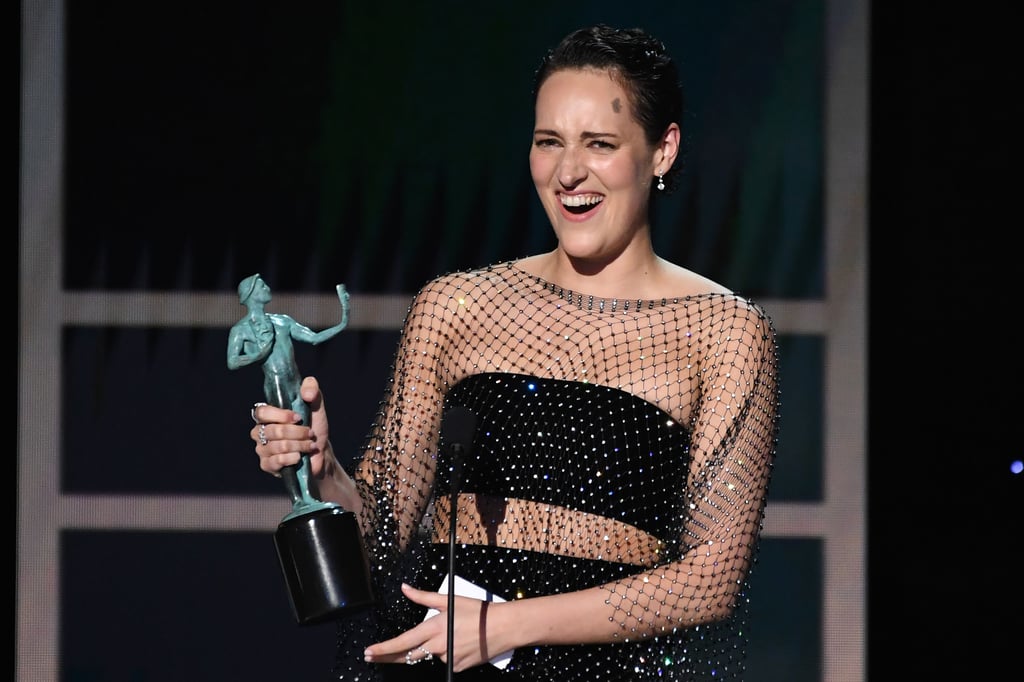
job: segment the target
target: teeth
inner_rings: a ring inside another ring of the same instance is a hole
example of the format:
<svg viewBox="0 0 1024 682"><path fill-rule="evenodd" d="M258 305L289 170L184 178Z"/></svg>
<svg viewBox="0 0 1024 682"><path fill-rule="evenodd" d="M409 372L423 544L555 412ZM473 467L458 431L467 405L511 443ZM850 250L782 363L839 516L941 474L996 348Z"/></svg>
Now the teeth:
<svg viewBox="0 0 1024 682"><path fill-rule="evenodd" d="M564 195L564 194L559 197L563 205L571 207L578 207L582 206L595 205L603 201L603 197L596 195Z"/></svg>

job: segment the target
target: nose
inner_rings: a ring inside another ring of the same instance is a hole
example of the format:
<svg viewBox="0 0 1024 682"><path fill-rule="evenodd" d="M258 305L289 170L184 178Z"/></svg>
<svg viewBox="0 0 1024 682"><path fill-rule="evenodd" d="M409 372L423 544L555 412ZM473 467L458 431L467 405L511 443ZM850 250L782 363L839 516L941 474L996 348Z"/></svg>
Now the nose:
<svg viewBox="0 0 1024 682"><path fill-rule="evenodd" d="M557 171L560 184L567 189L571 189L575 187L587 177L587 170L578 150L573 147L567 147L563 152L559 161Z"/></svg>

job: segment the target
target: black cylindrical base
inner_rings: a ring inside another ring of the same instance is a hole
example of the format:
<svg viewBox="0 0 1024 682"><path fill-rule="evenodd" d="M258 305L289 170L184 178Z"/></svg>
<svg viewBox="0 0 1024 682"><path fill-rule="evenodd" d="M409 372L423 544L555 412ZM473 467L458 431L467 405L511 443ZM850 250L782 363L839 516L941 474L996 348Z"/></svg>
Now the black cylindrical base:
<svg viewBox="0 0 1024 682"><path fill-rule="evenodd" d="M339 508L325 508L290 518L279 524L274 540L295 616L300 625L313 624L328 620L346 610L367 606L373 602L368 560L355 514Z"/></svg>

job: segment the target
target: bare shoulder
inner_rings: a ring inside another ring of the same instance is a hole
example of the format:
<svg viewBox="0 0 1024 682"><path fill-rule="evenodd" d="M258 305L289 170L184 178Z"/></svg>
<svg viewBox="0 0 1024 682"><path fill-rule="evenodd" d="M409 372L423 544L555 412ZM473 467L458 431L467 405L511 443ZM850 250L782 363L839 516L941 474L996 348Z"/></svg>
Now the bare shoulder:
<svg viewBox="0 0 1024 682"><path fill-rule="evenodd" d="M485 291L495 286L501 279L503 270L507 268L507 264L502 263L478 268L451 271L434 277L421 286L413 296L407 315L423 315L421 314L448 316L454 314L462 318L468 310L475 310L479 307L472 304L478 302Z"/></svg>
<svg viewBox="0 0 1024 682"><path fill-rule="evenodd" d="M758 329L773 334L773 323L766 310L758 303L709 278L667 261L661 261L668 282L667 289L682 292L682 296L703 298L703 304L722 310L723 314L717 316L723 323L736 327L742 327L753 333Z"/></svg>
<svg viewBox="0 0 1024 682"><path fill-rule="evenodd" d="M468 288L475 287L494 277L495 269L503 266L506 264L499 264L486 267L452 271L437 276L425 283L417 293L417 297L428 296L436 297L440 296L455 297L466 292Z"/></svg>
<svg viewBox="0 0 1024 682"><path fill-rule="evenodd" d="M662 273L663 288L674 296L694 296L704 294L733 294L732 290L709 278L693 271L663 259L659 259L659 267Z"/></svg>

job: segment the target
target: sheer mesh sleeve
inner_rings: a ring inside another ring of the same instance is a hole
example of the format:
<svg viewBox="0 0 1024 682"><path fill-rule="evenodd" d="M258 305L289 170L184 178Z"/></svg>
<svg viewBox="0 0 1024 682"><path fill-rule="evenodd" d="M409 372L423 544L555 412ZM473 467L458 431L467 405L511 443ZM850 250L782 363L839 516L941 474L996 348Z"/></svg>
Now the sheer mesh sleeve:
<svg viewBox="0 0 1024 682"><path fill-rule="evenodd" d="M708 294L655 301L602 299L564 290L505 263L481 270L449 274L432 281L416 294L408 313L386 391L359 460L351 469L364 501L360 519L370 557L377 603L373 611L340 620L336 673L340 679L382 679L388 667L363 664L362 647L410 628L425 615L398 592L401 582L436 590L447 572L446 545L452 514L447 462L437 443L443 414L455 404L470 408L480 420L455 507L459 575L508 600L596 588L609 623L602 643L517 649L504 670L484 665L495 678L537 680L740 679L743 670L747 585L756 554L775 451L778 397L776 337L769 317L754 303L736 295ZM417 679L430 679L431 665L417 665ZM444 672L443 664L433 660L435 674Z"/></svg>
<svg viewBox="0 0 1024 682"><path fill-rule="evenodd" d="M777 405L777 358L773 329L761 309L733 298L718 299L707 312L707 328L692 349L698 384L693 415L689 470L683 500L687 515L682 526L681 558L612 585L615 619L627 636L649 637L673 629L705 624L727 617L734 611L747 577L762 523L768 484L773 463Z"/></svg>

